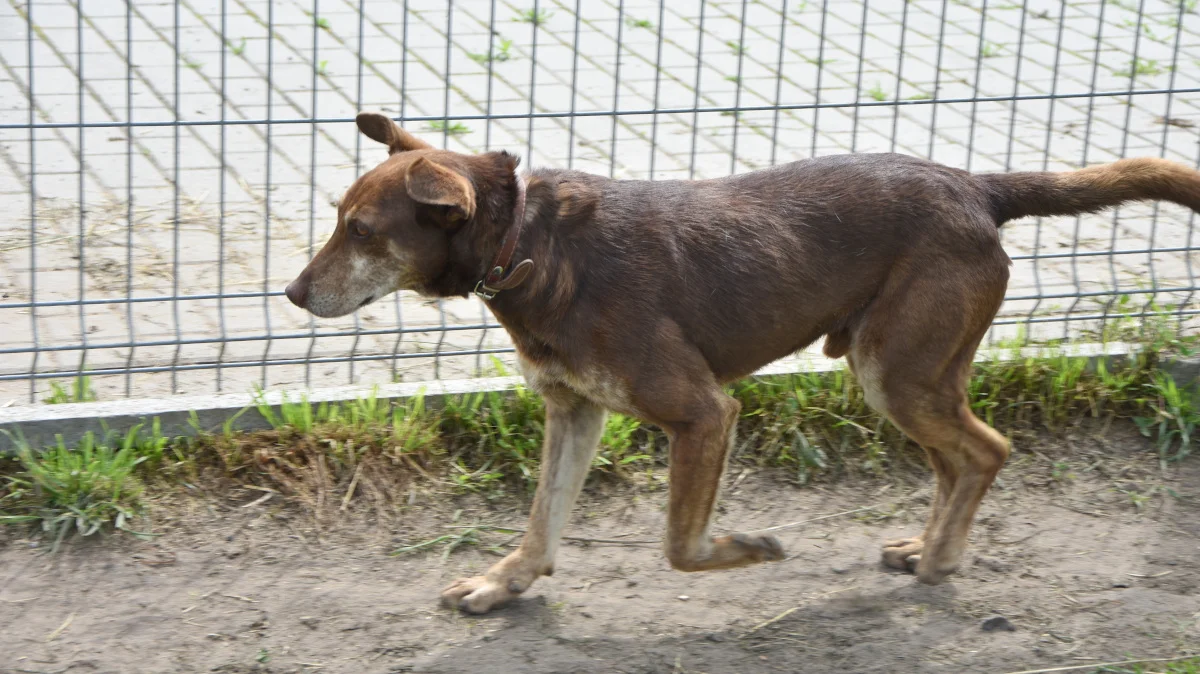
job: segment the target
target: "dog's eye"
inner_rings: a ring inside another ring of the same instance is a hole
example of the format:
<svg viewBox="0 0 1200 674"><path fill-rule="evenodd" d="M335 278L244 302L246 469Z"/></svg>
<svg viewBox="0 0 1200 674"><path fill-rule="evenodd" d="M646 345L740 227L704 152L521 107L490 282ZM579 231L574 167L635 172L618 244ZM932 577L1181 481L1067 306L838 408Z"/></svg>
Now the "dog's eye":
<svg viewBox="0 0 1200 674"><path fill-rule="evenodd" d="M355 220L349 223L350 232L355 236L360 238L364 238L370 235L370 230L360 221Z"/></svg>

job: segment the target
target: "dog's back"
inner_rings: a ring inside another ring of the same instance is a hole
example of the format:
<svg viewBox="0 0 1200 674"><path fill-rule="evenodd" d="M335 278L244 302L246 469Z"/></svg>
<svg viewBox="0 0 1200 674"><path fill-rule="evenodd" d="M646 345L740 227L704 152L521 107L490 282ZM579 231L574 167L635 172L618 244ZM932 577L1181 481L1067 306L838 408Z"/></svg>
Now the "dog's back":
<svg viewBox="0 0 1200 674"><path fill-rule="evenodd" d="M835 156L795 162L746 174L706 181L617 181L568 172L538 171L539 180L561 180L560 198L596 201L579 223L558 223L551 259L573 261L567 266L578 276L576 301L604 314L606 305L620 304L620 313L669 314L701 349L721 380L741 377L763 364L801 349L829 331L834 331L868 304L897 265L919 267L933 272L950 258L1003 274L1007 264L987 199L976 178L965 172L901 154Z"/></svg>

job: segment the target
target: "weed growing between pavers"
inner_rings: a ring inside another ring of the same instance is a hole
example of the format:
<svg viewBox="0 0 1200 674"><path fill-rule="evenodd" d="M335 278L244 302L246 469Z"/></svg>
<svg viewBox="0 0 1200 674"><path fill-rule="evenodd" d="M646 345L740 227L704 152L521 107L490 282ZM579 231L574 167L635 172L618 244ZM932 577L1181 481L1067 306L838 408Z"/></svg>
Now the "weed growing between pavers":
<svg viewBox="0 0 1200 674"><path fill-rule="evenodd" d="M372 397L341 404L286 400L276 409L262 402L257 409L273 428L254 432L233 431L231 419L221 430L184 438L164 438L158 424L99 439L89 437L75 449L60 445L39 453L26 446L0 468L0 523L37 525L58 540L71 533L89 535L112 528L123 529L144 510L143 484L151 491L178 488L215 492L246 487L279 494L313 512L360 503L385 515L401 505L415 480L454 492L498 496L531 493L537 479L545 414L542 398L525 388L509 392L484 392L448 398L434 411L419 397L398 404ZM1153 439L1163 467L1188 456L1200 417L1200 392L1179 386L1157 365L1157 349L1116 361L1069 357L1023 358L1015 348L1005 358L977 364L968 391L973 412L1015 441L1016 453L1035 432L1061 433L1089 419L1105 425L1131 419L1142 433ZM747 379L727 388L742 406L733 463L776 469L798 484L858 477L878 478L924 465L921 453L899 430L871 410L849 371ZM653 470L666 464L666 438L660 430L615 413L609 416L591 479L596 480L637 480L656 489L663 481ZM1187 349L1185 342L1169 336L1154 345ZM1055 464L1061 479L1069 479L1068 466Z"/></svg>
<svg viewBox="0 0 1200 674"><path fill-rule="evenodd" d="M65 385L58 382L51 382L51 394L41 402L48 404L60 404L84 402L89 402L98 400L89 376L83 374Z"/></svg>

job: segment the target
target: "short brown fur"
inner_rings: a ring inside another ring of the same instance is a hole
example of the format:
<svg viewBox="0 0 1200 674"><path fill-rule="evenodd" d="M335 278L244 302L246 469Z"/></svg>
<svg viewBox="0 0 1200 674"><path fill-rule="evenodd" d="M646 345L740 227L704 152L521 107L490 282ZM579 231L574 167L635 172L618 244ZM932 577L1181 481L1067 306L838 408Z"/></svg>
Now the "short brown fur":
<svg viewBox="0 0 1200 674"><path fill-rule="evenodd" d="M784 558L779 541L762 533L712 537L709 528L739 409L721 386L826 336L825 353L846 357L870 402L926 450L938 484L932 512L923 535L885 544L882 560L891 567L914 569L921 582L939 583L958 566L976 508L1010 452L1006 440L971 414L964 389L974 354L1004 298L1010 267L996 229L1016 216L1078 214L1138 199L1163 199L1200 209L1200 173L1160 159L1132 159L1073 172L976 175L905 155L867 154L817 158L715 181L617 181L573 171L540 169L529 174L526 216L515 259L532 259L536 267L522 286L498 294L488 305L513 339L526 380L548 400L543 469L532 510L529 531L520 547L481 577L460 580L445 590L444 599L470 612L482 612L505 603L552 569L555 548L598 441L606 409L632 414L664 428L670 440L670 491L665 551L673 567L688 571L729 568ZM434 297L467 296L484 274L510 226L517 196L516 159L504 152L469 156L433 149L380 116L363 113L358 124L365 134L389 146L390 158L349 188L330 241L286 291L294 303L321 315L341 315L400 288ZM437 176L425 190L422 176Z"/></svg>

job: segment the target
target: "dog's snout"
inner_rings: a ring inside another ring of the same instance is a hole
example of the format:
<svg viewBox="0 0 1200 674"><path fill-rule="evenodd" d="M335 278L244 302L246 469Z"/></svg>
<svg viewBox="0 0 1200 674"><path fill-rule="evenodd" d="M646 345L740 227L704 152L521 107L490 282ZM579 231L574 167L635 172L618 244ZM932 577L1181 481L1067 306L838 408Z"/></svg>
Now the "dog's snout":
<svg viewBox="0 0 1200 674"><path fill-rule="evenodd" d="M302 275L296 279L285 287L285 295L293 304L302 309L306 308L308 296L309 285Z"/></svg>

